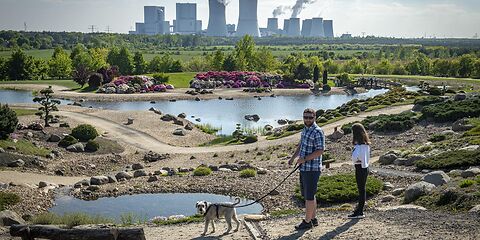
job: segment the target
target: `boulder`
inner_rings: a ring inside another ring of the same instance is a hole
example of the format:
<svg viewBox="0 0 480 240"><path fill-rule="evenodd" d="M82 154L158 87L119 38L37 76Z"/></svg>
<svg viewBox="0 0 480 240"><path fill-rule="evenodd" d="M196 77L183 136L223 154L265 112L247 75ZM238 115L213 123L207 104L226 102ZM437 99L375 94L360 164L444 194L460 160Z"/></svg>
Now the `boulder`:
<svg viewBox="0 0 480 240"><path fill-rule="evenodd" d="M168 175L168 171L166 170L165 170L161 169L163 170L158 170L154 172L154 175Z"/></svg>
<svg viewBox="0 0 480 240"><path fill-rule="evenodd" d="M405 158L397 158L393 163L395 164L393 165L402 166L406 165L406 164L408 160Z"/></svg>
<svg viewBox="0 0 480 240"><path fill-rule="evenodd" d="M184 119L186 118L186 114L185 113L181 113L176 117Z"/></svg>
<svg viewBox="0 0 480 240"><path fill-rule="evenodd" d="M0 153L5 153L5 150L2 148L0 148Z"/></svg>
<svg viewBox="0 0 480 240"><path fill-rule="evenodd" d="M466 170L461 173L461 177L465 178L474 177L478 175L480 175L480 168L475 167L471 167L473 168L470 168Z"/></svg>
<svg viewBox="0 0 480 240"><path fill-rule="evenodd" d="M273 130L273 126L269 125L265 125L264 128L265 131L272 131Z"/></svg>
<svg viewBox="0 0 480 240"><path fill-rule="evenodd" d="M433 184L437 187L447 183L450 181L450 178L445 172L441 171L435 171L429 173L422 178L422 181Z"/></svg>
<svg viewBox="0 0 480 240"><path fill-rule="evenodd" d="M106 176L93 176L95 177L91 177L90 182L91 185L103 185L109 183L109 178Z"/></svg>
<svg viewBox="0 0 480 240"><path fill-rule="evenodd" d="M184 122L182 120L175 118L173 121L173 123L177 125L184 126Z"/></svg>
<svg viewBox="0 0 480 240"><path fill-rule="evenodd" d="M10 226L16 224L26 224L24 220L15 212L9 210L5 210L0 212L0 226Z"/></svg>
<svg viewBox="0 0 480 240"><path fill-rule="evenodd" d="M430 183L425 182L421 181L423 182L418 182L409 186L406 190L404 199L405 203L409 203L414 201L420 197L429 193L435 188L435 185Z"/></svg>
<svg viewBox="0 0 480 240"><path fill-rule="evenodd" d="M345 135L340 131L338 130L334 132L331 135L327 136L329 139L336 141L342 138Z"/></svg>
<svg viewBox="0 0 480 240"><path fill-rule="evenodd" d="M469 124L468 119L464 118L465 119L460 119L456 121L452 124L452 130L456 132L460 132L467 131L473 128L474 126L471 124Z"/></svg>
<svg viewBox="0 0 480 240"><path fill-rule="evenodd" d="M391 195L387 195L383 197L382 196L381 202L390 202L394 200L395 198L395 196Z"/></svg>
<svg viewBox="0 0 480 240"><path fill-rule="evenodd" d="M62 123L58 126L64 128L68 128L71 126L67 123Z"/></svg>
<svg viewBox="0 0 480 240"><path fill-rule="evenodd" d="M178 172L182 173L186 173L190 171L188 168L178 168Z"/></svg>
<svg viewBox="0 0 480 240"><path fill-rule="evenodd" d="M157 175L153 175L152 177L151 175L147 181L148 182L154 182L159 180L159 179Z"/></svg>
<svg viewBox="0 0 480 240"><path fill-rule="evenodd" d="M289 121L285 119L281 119L277 121L278 124L283 125L287 124L288 122Z"/></svg>
<svg viewBox="0 0 480 240"><path fill-rule="evenodd" d="M44 181L40 181L38 185L40 187L38 188L43 188L49 186L56 186L56 184L54 184Z"/></svg>
<svg viewBox="0 0 480 240"><path fill-rule="evenodd" d="M254 115L245 115L245 116L244 118L249 121L254 121L256 122L260 120L260 117L256 114L252 114Z"/></svg>
<svg viewBox="0 0 480 240"><path fill-rule="evenodd" d="M405 166L410 166L414 165L416 161L422 160L426 158L425 155L419 154L414 154L409 157L408 156L406 163L405 161Z"/></svg>
<svg viewBox="0 0 480 240"><path fill-rule="evenodd" d="M42 125L39 123L33 122L35 123L30 124L27 128L33 130L38 131L42 131L44 129Z"/></svg>
<svg viewBox="0 0 480 240"><path fill-rule="evenodd" d="M261 168L257 168L257 172L258 174L262 174L263 176L263 174L267 174L267 169Z"/></svg>
<svg viewBox="0 0 480 240"><path fill-rule="evenodd" d="M107 176L108 178L108 182L111 183L116 183L117 181L116 177L111 175Z"/></svg>
<svg viewBox="0 0 480 240"><path fill-rule="evenodd" d="M18 160L13 161L7 164L8 167L21 167L25 165L25 163L22 159L18 159Z"/></svg>
<svg viewBox="0 0 480 240"><path fill-rule="evenodd" d="M174 129L173 135L180 136L184 136L188 133L184 130L186 129L178 128L175 130Z"/></svg>
<svg viewBox="0 0 480 240"><path fill-rule="evenodd" d="M218 171L219 170L218 166L213 165L209 165L211 166L207 166L213 171Z"/></svg>
<svg viewBox="0 0 480 240"><path fill-rule="evenodd" d="M156 153L152 151L150 151L144 155L144 160L150 162L155 162L161 160L167 159L169 156L169 154L162 154Z"/></svg>
<svg viewBox="0 0 480 240"><path fill-rule="evenodd" d="M405 188L397 188L392 191L392 195L397 196L401 195L405 190Z"/></svg>
<svg viewBox="0 0 480 240"><path fill-rule="evenodd" d="M88 190L93 192L96 191L100 190L100 187L97 185L90 185L92 186L88 186L87 189Z"/></svg>
<svg viewBox="0 0 480 240"><path fill-rule="evenodd" d="M165 114L167 115L163 115L161 118L161 120L166 121L174 121L172 120L176 119L176 117L170 114Z"/></svg>
<svg viewBox="0 0 480 240"><path fill-rule="evenodd" d="M133 175L135 178L139 177L148 176L148 175L145 170L137 170L133 173L135 174Z"/></svg>
<svg viewBox="0 0 480 240"><path fill-rule="evenodd" d="M479 149L480 149L480 146L478 145L471 145L458 149L461 150L471 151L475 151Z"/></svg>
<svg viewBox="0 0 480 240"><path fill-rule="evenodd" d="M383 189L386 190L390 190L394 189L394 185L393 184L389 182L385 182L383 186Z"/></svg>
<svg viewBox="0 0 480 240"><path fill-rule="evenodd" d="M187 130L193 130L194 126L191 122L188 122L185 126L184 128Z"/></svg>
<svg viewBox="0 0 480 240"><path fill-rule="evenodd" d="M137 170L142 169L145 167L140 163L134 163L136 164L132 164L132 170Z"/></svg>
<svg viewBox="0 0 480 240"><path fill-rule="evenodd" d="M468 211L471 213L475 213L480 214L480 205L477 205L475 206L471 209Z"/></svg>
<svg viewBox="0 0 480 240"><path fill-rule="evenodd" d="M119 172L115 175L115 179L116 177L117 181L120 181L120 179L125 179L127 180L133 178L133 177L130 173L126 172L122 171L124 172Z"/></svg>
<svg viewBox="0 0 480 240"><path fill-rule="evenodd" d="M380 155L379 162L380 164L384 165L388 165L394 163L394 161L398 158L397 155L393 154L386 154L381 156Z"/></svg>
<svg viewBox="0 0 480 240"><path fill-rule="evenodd" d="M465 93L459 93L455 95L454 98L455 101L461 101L466 99L467 97Z"/></svg>
<svg viewBox="0 0 480 240"><path fill-rule="evenodd" d="M67 147L66 150L72 152L84 152L85 150L83 145L80 141L79 143L76 143Z"/></svg>

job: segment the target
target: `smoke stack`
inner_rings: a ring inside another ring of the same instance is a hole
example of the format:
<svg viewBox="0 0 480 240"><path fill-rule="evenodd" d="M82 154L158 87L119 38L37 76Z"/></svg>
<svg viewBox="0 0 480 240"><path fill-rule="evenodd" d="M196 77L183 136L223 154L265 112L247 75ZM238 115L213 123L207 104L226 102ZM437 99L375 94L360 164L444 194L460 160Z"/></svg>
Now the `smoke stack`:
<svg viewBox="0 0 480 240"><path fill-rule="evenodd" d="M312 21L311 31L310 36L313 37L325 37L324 28L324 23L323 18L313 18Z"/></svg>
<svg viewBox="0 0 480 240"><path fill-rule="evenodd" d="M307 19L303 20L302 24L302 28L301 35L304 37L309 37L311 36L312 24L312 19Z"/></svg>
<svg viewBox="0 0 480 240"><path fill-rule="evenodd" d="M210 36L227 36L226 17L225 11L226 7L224 3L218 0L209 0L209 21L207 31L207 35Z"/></svg>
<svg viewBox="0 0 480 240"><path fill-rule="evenodd" d="M298 18L290 18L289 21L288 33L286 34L289 36L299 36L301 35L300 26L300 19Z"/></svg>
<svg viewBox="0 0 480 240"><path fill-rule="evenodd" d="M325 37L328 38L334 38L333 25L333 20L324 20L323 22Z"/></svg>
<svg viewBox="0 0 480 240"><path fill-rule="evenodd" d="M278 30L278 18L268 18L267 30L273 32L277 32Z"/></svg>
<svg viewBox="0 0 480 240"><path fill-rule="evenodd" d="M239 5L240 10L239 11L239 18L236 35L241 36L248 35L256 37L260 36L258 25L257 12L258 0L240 0Z"/></svg>
<svg viewBox="0 0 480 240"><path fill-rule="evenodd" d="M288 35L289 30L290 20L288 19L284 19L283 32L284 35Z"/></svg>

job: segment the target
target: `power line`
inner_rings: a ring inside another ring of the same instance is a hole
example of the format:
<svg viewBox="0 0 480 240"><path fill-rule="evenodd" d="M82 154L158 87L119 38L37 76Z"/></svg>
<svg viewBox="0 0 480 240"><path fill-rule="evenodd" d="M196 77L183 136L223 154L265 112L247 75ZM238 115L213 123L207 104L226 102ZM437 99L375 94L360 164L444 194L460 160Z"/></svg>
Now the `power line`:
<svg viewBox="0 0 480 240"><path fill-rule="evenodd" d="M90 25L89 28L91 31L91 33L94 33L96 28L96 26L94 25Z"/></svg>
<svg viewBox="0 0 480 240"><path fill-rule="evenodd" d="M107 26L107 29L105 31L108 33L110 33L111 29L110 30L110 26Z"/></svg>

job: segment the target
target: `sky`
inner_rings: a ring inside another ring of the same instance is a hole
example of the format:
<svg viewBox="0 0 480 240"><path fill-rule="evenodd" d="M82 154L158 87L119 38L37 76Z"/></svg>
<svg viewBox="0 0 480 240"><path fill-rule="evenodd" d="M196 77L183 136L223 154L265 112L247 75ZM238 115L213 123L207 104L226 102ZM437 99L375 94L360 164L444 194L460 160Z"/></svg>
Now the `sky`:
<svg viewBox="0 0 480 240"><path fill-rule="evenodd" d="M457 37L471 38L476 34L480 34L480 0L312 0L308 0L314 2L306 5L299 15L301 19L316 17L322 17L326 19L333 19L335 36L345 33L350 33L355 36L370 35L390 37L450 37ZM23 30L25 22L29 31L72 31L87 32L91 31L89 25L96 25L96 31L126 33L130 30L134 30L135 22L143 22L143 6L164 6L166 10L166 19L172 21L175 17L175 2L182 2L197 3L198 18L203 21L203 28L207 29L208 19L208 0L0 0L0 30ZM297 0L258 0L258 18L260 27L266 27L268 17L272 17L273 10L279 6L293 6ZM238 19L238 0L230 0L227 9L227 23L237 24ZM290 18L291 10L280 16L279 26L282 27L284 18Z"/></svg>

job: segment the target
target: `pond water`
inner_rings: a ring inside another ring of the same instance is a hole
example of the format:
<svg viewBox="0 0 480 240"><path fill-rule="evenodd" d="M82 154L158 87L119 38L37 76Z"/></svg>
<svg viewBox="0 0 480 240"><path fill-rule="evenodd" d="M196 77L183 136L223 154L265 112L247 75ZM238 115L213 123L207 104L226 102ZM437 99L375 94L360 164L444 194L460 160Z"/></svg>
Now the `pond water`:
<svg viewBox="0 0 480 240"><path fill-rule="evenodd" d="M56 197L54 206L48 211L59 214L78 212L86 213L90 215L98 215L108 217L114 219L119 220L122 214L133 214L141 219L149 220L157 216L162 216L166 217L174 215L180 215L189 216L197 214L195 206L197 201L207 201L213 203L234 202L236 198L222 195L199 193L159 193L157 194L145 194L127 195L116 197L112 197L100 198L96 200L87 201L79 199L66 195L61 195ZM237 214L257 214L262 212L263 208L260 204L256 203L253 205L237 209ZM239 205L251 203L252 200L242 199Z"/></svg>

